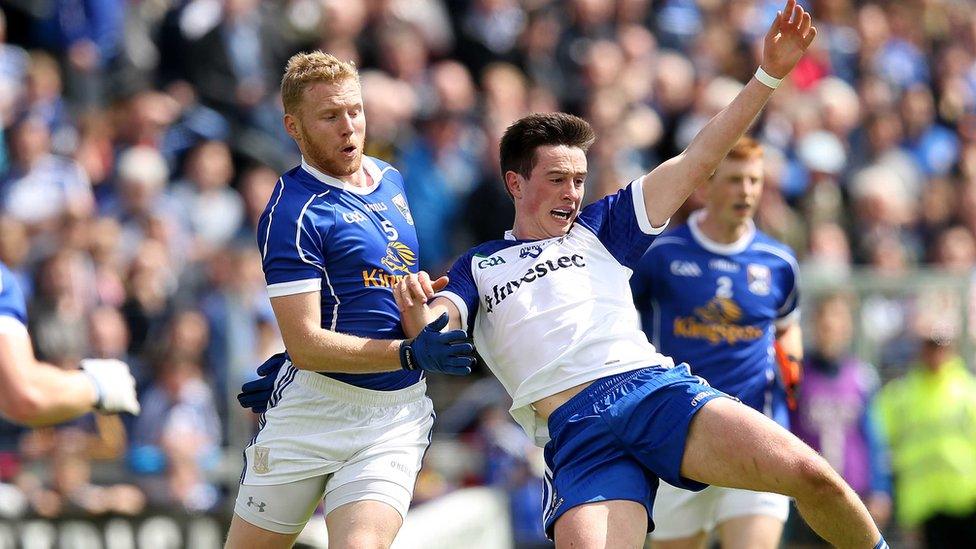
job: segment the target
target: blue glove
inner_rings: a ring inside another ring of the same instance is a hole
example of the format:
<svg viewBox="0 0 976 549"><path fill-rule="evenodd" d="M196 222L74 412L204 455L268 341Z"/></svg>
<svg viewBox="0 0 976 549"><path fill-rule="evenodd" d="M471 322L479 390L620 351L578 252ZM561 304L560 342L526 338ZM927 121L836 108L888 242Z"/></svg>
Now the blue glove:
<svg viewBox="0 0 976 549"><path fill-rule="evenodd" d="M475 363L474 347L467 339L467 334L461 330L440 331L448 324L448 314L444 312L441 316L426 326L416 338L404 341L400 348L400 358L402 367L407 370L421 370L454 375L468 375Z"/></svg>
<svg viewBox="0 0 976 549"><path fill-rule="evenodd" d="M242 407L249 408L254 412L260 414L266 412L279 371L288 360L287 354L283 352L272 356L257 368L257 373L260 377L242 385L242 391L237 397Z"/></svg>

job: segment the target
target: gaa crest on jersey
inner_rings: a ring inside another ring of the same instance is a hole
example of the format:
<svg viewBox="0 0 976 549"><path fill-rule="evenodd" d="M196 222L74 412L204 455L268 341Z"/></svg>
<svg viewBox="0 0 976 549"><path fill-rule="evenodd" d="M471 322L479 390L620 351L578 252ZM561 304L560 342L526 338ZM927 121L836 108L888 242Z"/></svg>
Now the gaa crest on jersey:
<svg viewBox="0 0 976 549"><path fill-rule="evenodd" d="M748 288L753 294L760 295L769 295L772 283L771 276L771 272L768 266L760 264L750 263L747 267L747 272Z"/></svg>
<svg viewBox="0 0 976 549"><path fill-rule="evenodd" d="M493 256L475 255L475 258L478 259L477 264L477 268L484 269L504 264L507 262L500 256Z"/></svg>
<svg viewBox="0 0 976 549"><path fill-rule="evenodd" d="M402 273L406 274L410 273L410 268L417 263L417 255L406 245L398 241L388 243L385 256L380 262L392 273Z"/></svg>
<svg viewBox="0 0 976 549"><path fill-rule="evenodd" d="M396 194L392 199L393 204L402 215L405 219L410 225L414 225L413 219L408 207L406 200L402 194Z"/></svg>

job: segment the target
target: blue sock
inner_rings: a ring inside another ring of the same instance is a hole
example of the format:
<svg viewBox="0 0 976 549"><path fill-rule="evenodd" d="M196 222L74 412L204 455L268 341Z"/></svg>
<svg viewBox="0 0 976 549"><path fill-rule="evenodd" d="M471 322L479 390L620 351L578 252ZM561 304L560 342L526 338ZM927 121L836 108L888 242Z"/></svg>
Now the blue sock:
<svg viewBox="0 0 976 549"><path fill-rule="evenodd" d="M881 538L873 548L874 549L890 549L883 536Z"/></svg>

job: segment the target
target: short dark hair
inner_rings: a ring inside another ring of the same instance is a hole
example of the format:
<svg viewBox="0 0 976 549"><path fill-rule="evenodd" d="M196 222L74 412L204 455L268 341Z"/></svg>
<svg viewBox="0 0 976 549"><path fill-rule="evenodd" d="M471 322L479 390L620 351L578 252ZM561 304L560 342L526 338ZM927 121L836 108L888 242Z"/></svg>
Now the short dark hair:
<svg viewBox="0 0 976 549"><path fill-rule="evenodd" d="M562 145L581 148L585 153L595 140L596 134L588 122L576 116L565 113L534 113L521 118L507 128L500 142L500 166L503 178L509 170L528 178L535 164L536 149L541 146L555 146ZM506 191L511 198L511 193L506 184Z"/></svg>

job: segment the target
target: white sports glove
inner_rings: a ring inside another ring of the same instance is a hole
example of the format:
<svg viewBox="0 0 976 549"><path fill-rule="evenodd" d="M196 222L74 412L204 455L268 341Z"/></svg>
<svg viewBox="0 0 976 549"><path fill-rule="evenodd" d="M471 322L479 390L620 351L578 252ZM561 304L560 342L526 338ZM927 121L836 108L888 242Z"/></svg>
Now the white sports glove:
<svg viewBox="0 0 976 549"><path fill-rule="evenodd" d="M140 405L136 397L135 382L127 364L119 360L113 359L85 359L80 362L81 369L88 375L95 387L97 396L95 408L100 411L110 413L127 412L137 416L140 411Z"/></svg>

